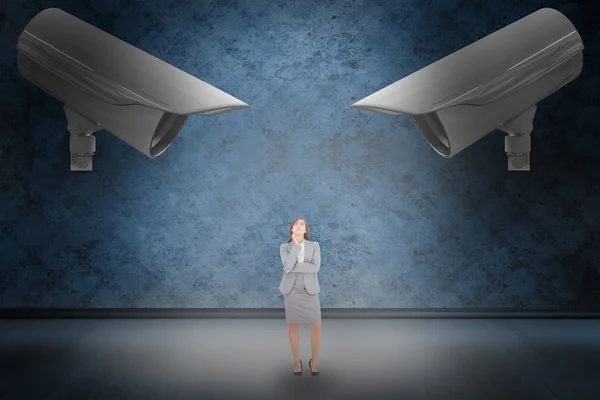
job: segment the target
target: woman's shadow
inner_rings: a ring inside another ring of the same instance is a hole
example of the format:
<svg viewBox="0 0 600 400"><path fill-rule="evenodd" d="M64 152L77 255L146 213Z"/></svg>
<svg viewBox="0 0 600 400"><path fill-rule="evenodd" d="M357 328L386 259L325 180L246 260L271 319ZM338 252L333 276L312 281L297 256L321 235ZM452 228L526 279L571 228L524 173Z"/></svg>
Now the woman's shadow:
<svg viewBox="0 0 600 400"><path fill-rule="evenodd" d="M307 363L303 363L303 375L299 376L293 375L293 370L292 365L280 366L275 374L276 377L273 388L273 395L283 396L287 399L293 400L300 399L304 400L309 399L313 400L320 399L329 399L333 400L337 399L336 395L342 398L342 394L338 389L343 389L343 383L341 378L336 379L335 375L331 375L331 371L323 372L318 376L311 376Z"/></svg>

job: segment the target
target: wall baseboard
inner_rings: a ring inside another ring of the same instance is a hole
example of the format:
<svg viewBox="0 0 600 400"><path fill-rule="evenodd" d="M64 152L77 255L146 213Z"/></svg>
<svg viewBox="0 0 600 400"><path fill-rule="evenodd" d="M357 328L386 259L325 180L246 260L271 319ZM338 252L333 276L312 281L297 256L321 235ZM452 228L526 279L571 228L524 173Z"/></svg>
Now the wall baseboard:
<svg viewBox="0 0 600 400"><path fill-rule="evenodd" d="M96 318L100 319L109 318L125 318L129 319L142 318L193 318L202 319L221 318L236 319L240 318L261 319L285 319L284 308L73 308L69 309L65 308L0 308L0 319L23 318L27 319L50 318ZM453 318L457 319L474 318L489 319L493 318L514 319L520 318L531 319L543 318L548 319L600 319L600 310L590 310L524 309L454 309L450 308L432 309L376 308L322 308L322 318L326 319L343 318L341 319L356 318L364 319L373 318L387 319L392 318Z"/></svg>

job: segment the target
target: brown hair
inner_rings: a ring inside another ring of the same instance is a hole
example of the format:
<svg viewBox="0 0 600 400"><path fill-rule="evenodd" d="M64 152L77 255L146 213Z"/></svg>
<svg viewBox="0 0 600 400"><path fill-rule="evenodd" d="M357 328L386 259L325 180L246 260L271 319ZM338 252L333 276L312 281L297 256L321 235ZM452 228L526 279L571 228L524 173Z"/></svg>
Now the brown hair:
<svg viewBox="0 0 600 400"><path fill-rule="evenodd" d="M301 217L297 217L291 224L289 230L289 235L290 235L289 239L287 243L293 242L292 241L292 229L294 225L297 221L301 219L305 222L306 230L305 234L304 235L304 239L311 241L310 240L310 236L309 227L307 222L306 219L305 219Z"/></svg>

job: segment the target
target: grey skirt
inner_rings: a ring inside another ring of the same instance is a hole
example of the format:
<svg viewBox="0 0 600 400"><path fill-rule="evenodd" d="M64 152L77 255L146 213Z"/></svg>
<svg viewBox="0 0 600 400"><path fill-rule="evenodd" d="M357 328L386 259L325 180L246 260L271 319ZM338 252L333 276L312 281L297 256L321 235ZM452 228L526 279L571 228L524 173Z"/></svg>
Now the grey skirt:
<svg viewBox="0 0 600 400"><path fill-rule="evenodd" d="M298 323L311 324L317 324L321 323L321 312L319 294L311 294L306 291L302 274L299 274L290 293L284 296L284 300L286 324Z"/></svg>

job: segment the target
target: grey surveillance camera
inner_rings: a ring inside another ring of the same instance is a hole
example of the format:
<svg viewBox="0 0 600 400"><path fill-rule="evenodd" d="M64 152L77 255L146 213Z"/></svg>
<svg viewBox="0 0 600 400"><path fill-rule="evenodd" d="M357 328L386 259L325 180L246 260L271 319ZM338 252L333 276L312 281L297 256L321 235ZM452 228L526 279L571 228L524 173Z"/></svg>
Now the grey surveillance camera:
<svg viewBox="0 0 600 400"><path fill-rule="evenodd" d="M191 114L209 116L247 107L246 103L103 31L59 9L51 8L40 12L27 24L18 41L18 67L22 76L63 103L70 133L71 171L91 171L95 144L94 132L105 129L147 156L153 158L163 153L176 137Z"/></svg>
<svg viewBox="0 0 600 400"><path fill-rule="evenodd" d="M355 108L391 115L411 114L424 136L436 152L445 157L450 158L496 129L506 132L505 149L508 156L508 169L512 171L529 171L530 135L537 103L579 76L583 65L583 43L575 27L564 15L554 9L544 8L533 13L390 85L353 104Z"/></svg>

